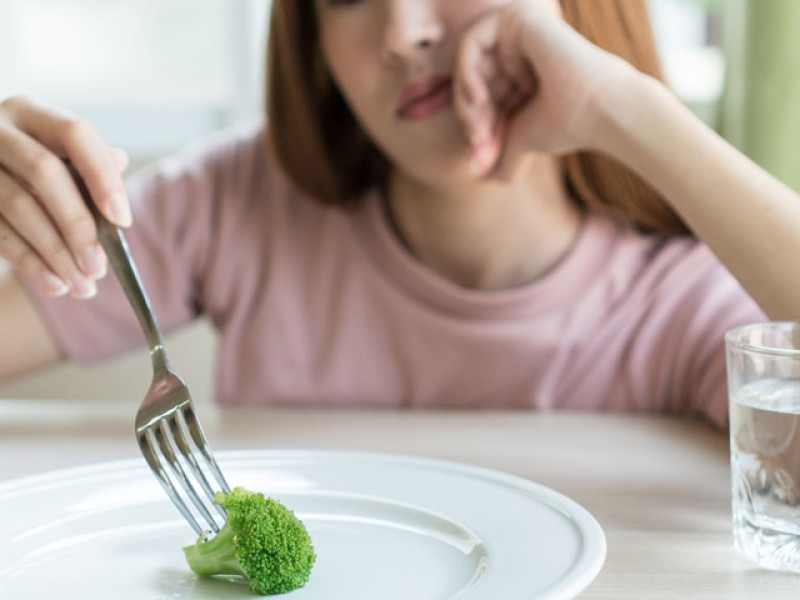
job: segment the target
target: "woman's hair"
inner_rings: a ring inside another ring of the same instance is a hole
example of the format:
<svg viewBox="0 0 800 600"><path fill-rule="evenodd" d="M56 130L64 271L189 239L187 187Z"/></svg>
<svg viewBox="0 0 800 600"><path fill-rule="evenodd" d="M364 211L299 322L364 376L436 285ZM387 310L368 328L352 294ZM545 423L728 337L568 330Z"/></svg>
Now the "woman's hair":
<svg viewBox="0 0 800 600"><path fill-rule="evenodd" d="M364 132L331 79L322 57L313 2L302 0L274 0L270 25L267 71L267 105L270 141L281 165L299 187L322 202L340 206L352 206L366 190L384 182L389 170L389 162ZM602 154L591 152L578 152L562 158L565 183L576 201L587 208L609 214L643 231L677 234L688 233L686 227L659 194L626 167ZM600 47L617 54L648 75L661 79L661 70L644 0L560 0L565 19L580 33Z"/></svg>

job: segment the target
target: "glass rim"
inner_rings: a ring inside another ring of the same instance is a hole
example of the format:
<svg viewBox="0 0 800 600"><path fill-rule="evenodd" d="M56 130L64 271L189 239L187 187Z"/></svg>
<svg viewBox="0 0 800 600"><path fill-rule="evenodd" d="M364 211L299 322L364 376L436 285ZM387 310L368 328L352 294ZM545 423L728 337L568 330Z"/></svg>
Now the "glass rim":
<svg viewBox="0 0 800 600"><path fill-rule="evenodd" d="M800 340L800 322L792 321L764 321L766 322L748 324L735 327L726 332L724 337L726 345L735 347L740 350L749 351L778 356L796 358L800 358L800 344L794 348L783 348L767 344L759 344L744 340L744 334L755 329L778 331L797 331Z"/></svg>

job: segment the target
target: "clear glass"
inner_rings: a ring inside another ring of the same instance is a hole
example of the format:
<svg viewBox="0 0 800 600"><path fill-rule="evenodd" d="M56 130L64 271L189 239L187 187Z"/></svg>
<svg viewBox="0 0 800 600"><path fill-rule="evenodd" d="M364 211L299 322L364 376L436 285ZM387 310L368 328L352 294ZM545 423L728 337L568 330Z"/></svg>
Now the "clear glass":
<svg viewBox="0 0 800 600"><path fill-rule="evenodd" d="M800 323L774 322L744 326L726 333L727 368L730 409L730 431L733 528L734 542L739 551L765 568L800 572Z"/></svg>

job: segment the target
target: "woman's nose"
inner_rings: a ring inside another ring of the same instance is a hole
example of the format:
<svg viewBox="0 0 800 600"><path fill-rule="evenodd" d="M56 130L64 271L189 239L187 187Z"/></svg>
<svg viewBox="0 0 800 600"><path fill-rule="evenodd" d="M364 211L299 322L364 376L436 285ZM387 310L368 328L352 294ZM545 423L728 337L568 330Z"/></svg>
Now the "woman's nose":
<svg viewBox="0 0 800 600"><path fill-rule="evenodd" d="M384 58L391 61L407 60L438 44L444 36L444 28L442 20L437 13L432 0L389 0L386 4L387 13L383 44L383 50Z"/></svg>

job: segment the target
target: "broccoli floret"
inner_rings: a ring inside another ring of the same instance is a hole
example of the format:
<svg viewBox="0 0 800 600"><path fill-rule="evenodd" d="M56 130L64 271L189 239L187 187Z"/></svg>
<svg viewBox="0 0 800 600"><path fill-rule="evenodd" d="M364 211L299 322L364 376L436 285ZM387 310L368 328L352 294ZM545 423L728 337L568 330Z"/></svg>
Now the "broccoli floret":
<svg viewBox="0 0 800 600"><path fill-rule="evenodd" d="M226 511L227 519L221 530L212 538L206 541L203 536L194 544L183 548L189 567L199 576L226 575L241 575L248 579L253 592L264 595L281 594L303 586L307 582L316 557L310 537L303 523L292 512L279 502L261 494L238 487L229 493L217 492L215 499Z"/></svg>

